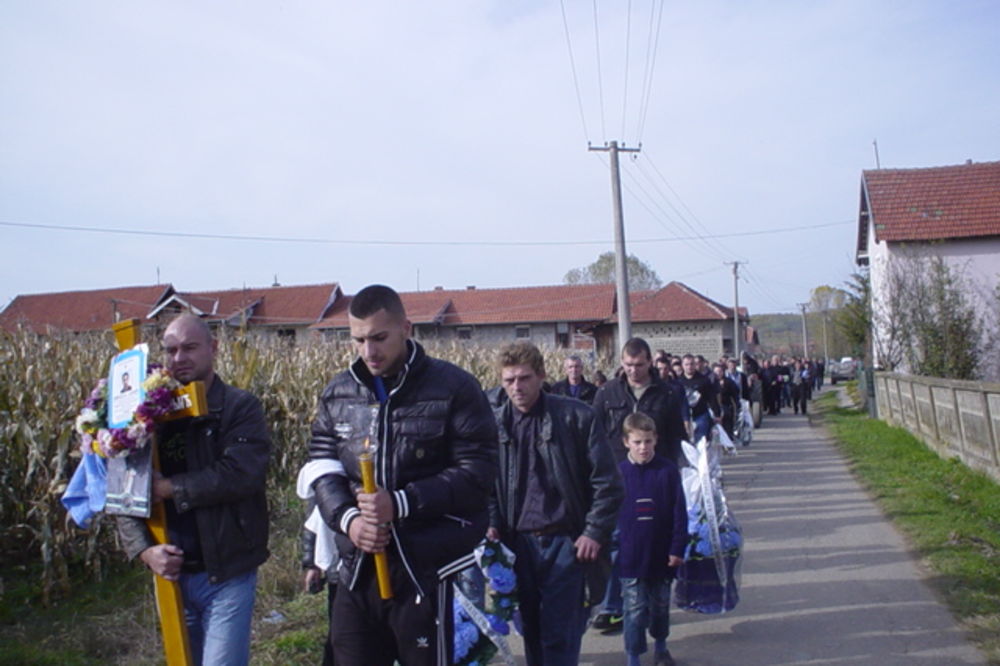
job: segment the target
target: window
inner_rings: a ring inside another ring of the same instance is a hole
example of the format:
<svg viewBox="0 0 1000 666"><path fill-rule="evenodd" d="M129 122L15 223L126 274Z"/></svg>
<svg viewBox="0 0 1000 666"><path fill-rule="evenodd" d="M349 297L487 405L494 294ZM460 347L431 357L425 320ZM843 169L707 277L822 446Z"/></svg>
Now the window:
<svg viewBox="0 0 1000 666"><path fill-rule="evenodd" d="M457 335L458 339L463 340L468 340L472 339L472 327L466 326L462 327L457 327Z"/></svg>
<svg viewBox="0 0 1000 666"><path fill-rule="evenodd" d="M525 339L530 338L530 326L515 326L515 337L519 339Z"/></svg>

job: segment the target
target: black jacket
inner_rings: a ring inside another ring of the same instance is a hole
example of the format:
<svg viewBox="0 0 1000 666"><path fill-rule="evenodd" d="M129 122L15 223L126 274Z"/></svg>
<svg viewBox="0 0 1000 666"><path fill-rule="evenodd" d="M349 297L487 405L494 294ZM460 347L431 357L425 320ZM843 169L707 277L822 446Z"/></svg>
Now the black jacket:
<svg viewBox="0 0 1000 666"><path fill-rule="evenodd" d="M607 445L600 420L591 408L579 400L549 394L541 396L544 408L540 448L548 479L553 481L566 504L573 539L584 534L606 547L616 523L618 510L623 496L623 488L615 461ZM516 505L519 494L518 453L504 424L510 422L512 406L508 401L494 408L494 415L499 433L499 471L491 504L490 526L495 527L505 537L511 533L518 521L520 508Z"/></svg>
<svg viewBox="0 0 1000 666"><path fill-rule="evenodd" d="M581 380L581 386L579 395L576 398L588 404L592 404L598 388L593 384L585 380ZM570 385L568 379L562 379L551 386L550 393L569 397L573 397L570 392Z"/></svg>
<svg viewBox="0 0 1000 666"><path fill-rule="evenodd" d="M675 383L663 381L654 370L651 374L651 383L638 402L629 387L625 376L617 377L607 382L598 390L593 406L600 416L605 428L608 443L618 463L626 458L627 451L623 442L623 424L626 417L633 412L641 412L651 417L657 425L657 453L680 466L682 459L680 442L688 438L685 422L685 397L683 389Z"/></svg>
<svg viewBox="0 0 1000 666"><path fill-rule="evenodd" d="M488 524L488 500L496 472L496 431L490 407L475 377L456 366L427 356L420 345L408 340L408 356L401 377L384 404L379 405L374 390L373 378L361 358L333 379L321 395L309 447L310 459L332 459L342 470L318 478L313 485L318 506L325 522L334 530L341 559L341 582L354 589L364 557L347 536L348 523L358 514L355 491L361 484L359 460L365 441L373 432L378 443L375 459L376 485L391 491L396 515L392 525L392 545L419 592L450 572L446 566L468 557L484 535Z"/></svg>
<svg viewBox="0 0 1000 666"><path fill-rule="evenodd" d="M211 582L218 583L252 570L267 560L269 553L267 548L269 523L265 487L271 447L270 435L259 400L249 393L226 384L216 375L207 394L208 412L207 416L192 418L185 451L188 472L170 476L174 489L174 504L179 514L194 510L205 569ZM117 520L121 541L128 556L133 558L156 543L142 519L120 516Z"/></svg>

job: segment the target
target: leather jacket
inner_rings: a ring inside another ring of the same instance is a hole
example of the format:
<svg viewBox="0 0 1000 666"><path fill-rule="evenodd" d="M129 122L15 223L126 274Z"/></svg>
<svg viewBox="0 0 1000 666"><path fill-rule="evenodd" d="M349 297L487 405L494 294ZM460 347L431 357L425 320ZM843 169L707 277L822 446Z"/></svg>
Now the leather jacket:
<svg viewBox="0 0 1000 666"><path fill-rule="evenodd" d="M606 547L617 520L617 515L624 493L618 469L605 439L603 427L593 409L579 400L550 394L543 394L544 417L542 423L540 450L548 479L553 481L566 504L573 539L584 534ZM509 400L493 409L499 433L499 472L491 505L490 525L498 530L505 541L517 524L520 507L516 506L519 493L518 454L505 425L510 422L512 406Z"/></svg>
<svg viewBox="0 0 1000 666"><path fill-rule="evenodd" d="M651 417L656 422L658 438L656 452L679 466L684 465L680 443L688 437L685 423L687 414L685 392L678 384L660 379L656 373L651 372L651 383L638 401L627 384L627 378L623 376L610 380L599 389L593 404L594 409L601 415L606 431L607 440L618 463L625 459L627 450L623 442L623 424L626 417L633 412L641 412Z"/></svg>
<svg viewBox="0 0 1000 666"><path fill-rule="evenodd" d="M218 583L254 569L267 560L269 523L265 485L271 447L269 431L260 402L253 394L225 384L216 374L207 394L208 415L191 419L185 449L187 472L170 476L174 491L173 501L178 513L195 512L197 528L205 569L212 583ZM143 519L117 516L120 539L129 559L156 544Z"/></svg>
<svg viewBox="0 0 1000 666"><path fill-rule="evenodd" d="M326 524L334 530L341 559L341 582L353 590L360 573L364 555L346 535L351 520L359 515L354 491L361 486L360 459L366 438L377 445L374 455L376 485L390 491L394 507L390 562L400 561L419 593L463 564L485 534L488 518L488 498L496 473L496 430L488 403L475 377L454 365L427 356L420 344L408 339L408 357L396 385L382 404L377 400L374 379L360 358L332 380L321 395L309 445L310 459L332 459L340 470L320 477L313 484L317 505Z"/></svg>
<svg viewBox="0 0 1000 666"><path fill-rule="evenodd" d="M598 388L593 384L585 380L581 380L580 391L577 398L588 404L592 404ZM564 379L553 384L550 390L551 394L561 395L569 397L573 397L570 392L570 385L568 379Z"/></svg>

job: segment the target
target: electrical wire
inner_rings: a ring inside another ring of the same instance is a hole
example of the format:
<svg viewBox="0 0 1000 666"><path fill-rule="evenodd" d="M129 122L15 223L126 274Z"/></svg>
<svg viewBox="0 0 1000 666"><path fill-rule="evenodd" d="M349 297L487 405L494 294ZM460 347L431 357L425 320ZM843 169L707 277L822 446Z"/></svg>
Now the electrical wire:
<svg viewBox="0 0 1000 666"><path fill-rule="evenodd" d="M660 0L660 10L656 22L655 31L653 27L653 15L657 1L652 0L650 7L650 25L647 39L646 62L638 122L636 142L641 144L651 98L653 78L663 13L663 0Z"/></svg>
<svg viewBox="0 0 1000 666"><path fill-rule="evenodd" d="M175 238L195 238L209 240L228 240L244 242L271 242L321 244L356 246L456 246L479 247L502 246L573 246L606 245L608 240L515 241L503 240L465 241L407 241L360 239L353 240L310 237L283 237L269 236L130 229L5 221L0 221L0 226L32 229ZM688 236L656 237L635 239L629 242L638 243L684 242L705 238L741 237L810 230L826 227L851 224L855 221L841 221L799 226L720 234L713 236Z"/></svg>
<svg viewBox="0 0 1000 666"><path fill-rule="evenodd" d="M587 127L584 109L575 62L570 36L569 28L565 10L564 0L560 0L564 32L571 67L573 82L577 100L578 108L583 129L585 142L589 142L589 133Z"/></svg>
<svg viewBox="0 0 1000 666"><path fill-rule="evenodd" d="M600 35L599 27L598 4L597 0L593 0L593 10L594 26L597 78L601 120L602 140L606 142L607 138L603 92L603 82L601 62Z"/></svg>
<svg viewBox="0 0 1000 666"><path fill-rule="evenodd" d="M625 141L625 134L628 103L629 71L630 47L631 17L631 0L628 0L626 11L625 57L624 63L623 96L623 107L621 123L621 139Z"/></svg>

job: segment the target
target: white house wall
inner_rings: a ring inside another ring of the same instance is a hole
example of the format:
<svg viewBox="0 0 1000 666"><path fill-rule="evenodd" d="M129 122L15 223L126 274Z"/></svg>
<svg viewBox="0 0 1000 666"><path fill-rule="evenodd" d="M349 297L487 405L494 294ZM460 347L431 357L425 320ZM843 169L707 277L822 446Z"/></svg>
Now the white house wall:
<svg viewBox="0 0 1000 666"><path fill-rule="evenodd" d="M886 302L888 285L887 268L896 257L903 259L940 256L948 266L963 276L973 286L968 294L977 312L982 313L993 307L994 290L1000 282L1000 237L996 237L927 242L876 242L874 230L869 222L868 239L868 251L873 313ZM884 327L874 332L876 336L886 337ZM896 371L909 372L905 364ZM983 330L984 337L992 331Z"/></svg>

